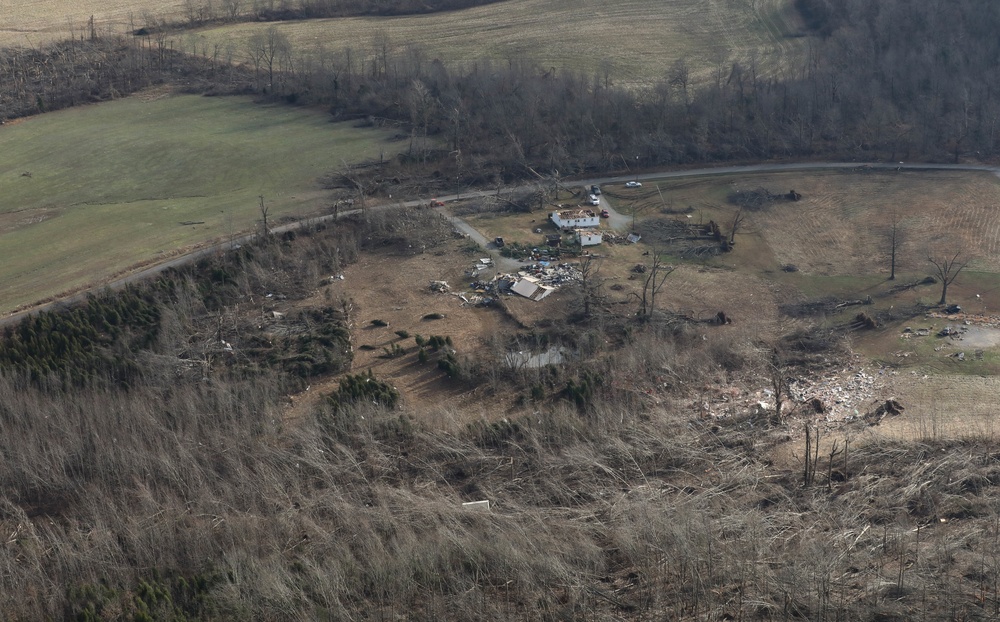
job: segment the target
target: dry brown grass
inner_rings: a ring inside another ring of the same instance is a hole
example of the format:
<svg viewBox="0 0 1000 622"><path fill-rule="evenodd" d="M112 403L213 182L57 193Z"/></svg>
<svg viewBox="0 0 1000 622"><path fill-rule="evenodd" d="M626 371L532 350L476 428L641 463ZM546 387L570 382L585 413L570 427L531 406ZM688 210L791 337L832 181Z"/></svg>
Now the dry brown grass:
<svg viewBox="0 0 1000 622"><path fill-rule="evenodd" d="M997 420L1000 409L995 399L1000 389L1000 378L993 376L971 376L950 374L940 375L928 375L914 371L901 373L894 377L888 389L906 406L904 415L883 420L878 430L883 435L902 439L923 441L951 439L976 439L994 441L1000 436L1000 424Z"/></svg>
<svg viewBox="0 0 1000 622"><path fill-rule="evenodd" d="M733 254L724 256L722 261L742 268L748 265L761 269L773 269L786 264L796 265L802 273L826 277L862 276L889 271L879 231L888 224L890 211L895 209L907 234L898 266L905 272L926 273L928 252L946 237L956 239L965 254L975 259L969 268L991 272L1000 272L1000 227L991 216L1000 197L1000 179L989 173L955 172L871 172L823 171L761 175L731 175L659 182L663 201L651 181L640 190L612 189L611 200L623 210L634 204L642 218L658 217L662 207L678 210L693 207L692 222L716 219L726 231L737 208L726 200L731 192L762 187L779 194L793 189L802 194L800 202L779 200L758 211L749 213ZM746 246L754 251L744 253Z"/></svg>
<svg viewBox="0 0 1000 622"><path fill-rule="evenodd" d="M1000 180L988 173L899 173L858 174L840 173L742 180L744 187L764 186L778 192L793 188L804 195L798 203L778 202L768 209L752 215L753 224L774 251L780 263L792 263L807 272L825 275L863 275L873 270L887 271L888 265L882 258L880 230L888 224L890 210L896 210L910 237L904 246L900 264L904 269L926 271L928 253L943 234L959 238L958 247L977 259L972 266L983 270L1000 271L997 251L1000 246L1000 228L989 218L1000 195Z"/></svg>
<svg viewBox="0 0 1000 622"><path fill-rule="evenodd" d="M121 33L128 29L142 27L145 23L145 14L174 20L184 13L184 2L180 0L3 0L0 4L0 15L5 16L0 28L0 46L35 46L39 44L72 36L80 37L85 31L88 20L93 16L98 33L108 32Z"/></svg>
<svg viewBox="0 0 1000 622"><path fill-rule="evenodd" d="M373 54L373 39L384 32L397 50L414 43L426 48L428 57L454 62L481 59L532 61L544 68L579 71L590 76L608 70L612 82L625 85L650 82L662 78L675 60L686 57L695 78L707 79L717 66L727 72L734 60L747 66L753 58L763 75L776 72L797 58L804 40L785 37L800 28L792 4L783 0L763 0L756 12L745 2L682 0L628 0L612 3L590 0L580 2L541 0L509 0L495 4L461 11L415 17L328 19L277 24L301 53L316 54L321 48L328 53L353 48L355 64ZM204 30L188 37L203 37L211 42L231 42L239 49L252 33L268 28L268 24L242 24Z"/></svg>
<svg viewBox="0 0 1000 622"><path fill-rule="evenodd" d="M467 306L456 295L434 292L429 289L430 280L443 280L452 285L455 293L467 290L467 279L463 273L480 255L466 252L467 241L454 239L429 252L408 257L397 256L388 261L383 253L362 253L357 262L343 271L344 280L335 279L333 283L302 302L302 306L322 306L324 300L349 300L352 306L354 359L351 371L356 373L371 369L377 377L390 383L400 391L409 411L422 418L432 413L445 428L480 417L478 393L466 384L450 380L432 363L419 364L413 336L450 336L460 357L480 353L490 335L515 330L514 323L499 309ZM309 391L295 397L286 416L294 418L313 412L317 400L337 387L339 376L315 382ZM383 349L397 343L409 353L399 358L385 358ZM440 416L443 412L465 413L447 421ZM445 317L438 320L423 320L424 315L438 313ZM406 331L412 336L403 340L394 333L398 330ZM503 416L505 408L501 405L494 410L494 416ZM386 327L371 325L376 319L388 322Z"/></svg>

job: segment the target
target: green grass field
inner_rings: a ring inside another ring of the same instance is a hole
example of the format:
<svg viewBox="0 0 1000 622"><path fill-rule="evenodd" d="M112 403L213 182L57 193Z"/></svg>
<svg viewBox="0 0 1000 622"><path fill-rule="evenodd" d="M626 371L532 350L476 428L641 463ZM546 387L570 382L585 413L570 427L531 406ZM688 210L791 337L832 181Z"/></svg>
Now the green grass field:
<svg viewBox="0 0 1000 622"><path fill-rule="evenodd" d="M252 228L260 217L257 196L264 195L272 223L284 215L312 213L325 207L317 178L347 162L377 157L381 149L392 152L387 133L330 123L324 115L302 109L257 105L248 99L171 96L154 99L138 97L51 113L0 128L0 245L4 259L0 266L0 310L6 311L99 281L133 266L175 254L180 249Z"/></svg>
<svg viewBox="0 0 1000 622"><path fill-rule="evenodd" d="M726 77L734 60L748 65L753 57L761 74L773 73L799 56L804 40L787 36L799 31L798 18L789 0L757 0L755 10L747 0L623 0L612 3L595 0L508 0L494 4L460 11L412 17L331 19L281 23L276 26L290 38L297 52L316 56L322 50L339 56L344 48L352 48L354 64L373 56L375 37L384 33L397 51L413 43L424 47L430 57L454 62L487 58L503 61L512 59L536 61L540 66L603 75L606 68L613 82L624 85L649 83L663 77L675 60L686 57L695 79L708 80L718 68ZM208 29L179 36L175 45L182 49L211 49L214 44L230 45L239 58L251 33L268 28L270 24L252 23Z"/></svg>

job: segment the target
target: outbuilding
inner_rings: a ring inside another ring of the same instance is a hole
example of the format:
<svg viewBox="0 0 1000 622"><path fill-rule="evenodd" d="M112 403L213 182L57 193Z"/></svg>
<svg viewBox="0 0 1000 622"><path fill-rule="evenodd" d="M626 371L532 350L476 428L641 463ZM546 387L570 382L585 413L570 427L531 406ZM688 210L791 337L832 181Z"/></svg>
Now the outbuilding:
<svg viewBox="0 0 1000 622"><path fill-rule="evenodd" d="M603 240L603 234L599 231L587 229L577 229L575 232L576 241L583 247L597 245L601 244Z"/></svg>

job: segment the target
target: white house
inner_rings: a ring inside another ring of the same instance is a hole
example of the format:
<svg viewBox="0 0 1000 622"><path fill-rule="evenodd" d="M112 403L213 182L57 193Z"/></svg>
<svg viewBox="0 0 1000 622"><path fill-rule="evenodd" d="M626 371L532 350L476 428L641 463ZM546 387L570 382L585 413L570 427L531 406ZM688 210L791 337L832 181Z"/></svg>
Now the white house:
<svg viewBox="0 0 1000 622"><path fill-rule="evenodd" d="M600 231L581 229L575 230L576 241L583 247L602 244L603 239L603 235Z"/></svg>
<svg viewBox="0 0 1000 622"><path fill-rule="evenodd" d="M553 211L550 217L553 223L560 229L574 229L581 228L598 227L600 223L600 217L591 210L583 209L572 209L574 210Z"/></svg>

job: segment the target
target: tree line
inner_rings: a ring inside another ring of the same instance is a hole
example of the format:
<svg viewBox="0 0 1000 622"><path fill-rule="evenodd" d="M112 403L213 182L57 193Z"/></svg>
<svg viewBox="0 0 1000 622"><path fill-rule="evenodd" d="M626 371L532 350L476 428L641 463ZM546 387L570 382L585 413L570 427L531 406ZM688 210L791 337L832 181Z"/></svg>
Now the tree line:
<svg viewBox="0 0 1000 622"><path fill-rule="evenodd" d="M718 60L708 82L691 83L687 65L681 62L657 82L641 90L617 87L612 74L587 75L539 66L527 58L487 59L448 65L430 57L417 43L393 41L382 32L367 42L327 42L312 50L299 50L275 27L238 44L209 44L195 40L184 50L161 34L66 42L39 50L8 50L0 54L0 100L9 118L119 96L151 84L181 80L187 89L218 93L246 93L327 108L334 118L396 125L409 135L411 148L405 158L438 171L443 183L483 183L555 173L566 174L682 165L700 162L792 158L831 158L867 160L995 158L1000 142L1000 79L992 68L1000 46L992 34L1000 23L1000 8L984 0L965 0L947 5L950 20L937 20L936 4L893 1L879 3L847 2L826 13L812 8L810 21L817 29L799 66L766 77L757 61Z"/></svg>
<svg viewBox="0 0 1000 622"><path fill-rule="evenodd" d="M277 28L247 44L246 57L253 58L253 50L280 50L282 78L258 69L254 87L258 92L326 106L336 118L364 118L374 123L395 123L407 129L417 161L433 160L454 179L481 182L489 178L533 177L533 171L563 174L657 167L717 161L805 158L875 160L922 159L938 161L972 158L988 160L998 153L1000 110L995 94L1000 87L992 62L1000 52L993 32L1000 23L1000 8L983 0L967 0L947 5L948 20L939 20L935 3L886 2L880 3L849 2L832 5L804 0L799 3L815 32L799 65L766 75L755 57L740 61L719 57L707 82L694 83L686 60L679 61L662 79L642 90L619 88L611 72L589 75L538 66L530 58L484 59L450 66L430 57L417 43L392 41L382 32L367 42L325 42L317 50L297 50Z"/></svg>

